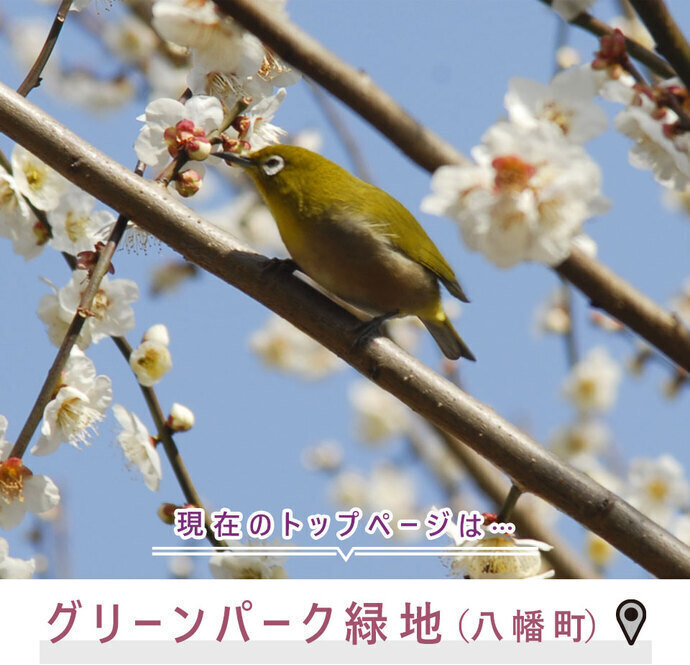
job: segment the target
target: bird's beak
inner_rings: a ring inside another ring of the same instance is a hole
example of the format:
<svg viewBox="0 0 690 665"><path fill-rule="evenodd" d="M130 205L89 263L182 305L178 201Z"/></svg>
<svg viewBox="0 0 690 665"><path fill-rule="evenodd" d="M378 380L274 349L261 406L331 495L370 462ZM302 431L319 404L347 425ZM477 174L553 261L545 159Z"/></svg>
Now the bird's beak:
<svg viewBox="0 0 690 665"><path fill-rule="evenodd" d="M256 164L253 160L243 157L237 155L233 153L225 152L218 153L213 153L213 155L222 159L229 163L234 164L246 168L255 166Z"/></svg>

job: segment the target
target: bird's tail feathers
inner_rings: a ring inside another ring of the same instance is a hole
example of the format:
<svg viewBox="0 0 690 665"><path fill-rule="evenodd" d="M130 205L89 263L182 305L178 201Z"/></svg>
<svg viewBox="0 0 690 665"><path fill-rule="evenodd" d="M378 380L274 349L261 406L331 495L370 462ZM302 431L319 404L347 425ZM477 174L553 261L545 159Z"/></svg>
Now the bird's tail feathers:
<svg viewBox="0 0 690 665"><path fill-rule="evenodd" d="M464 341L457 332L448 318L444 313L443 319L421 319L424 324L446 357L452 360L462 357L472 361L476 360L474 355Z"/></svg>

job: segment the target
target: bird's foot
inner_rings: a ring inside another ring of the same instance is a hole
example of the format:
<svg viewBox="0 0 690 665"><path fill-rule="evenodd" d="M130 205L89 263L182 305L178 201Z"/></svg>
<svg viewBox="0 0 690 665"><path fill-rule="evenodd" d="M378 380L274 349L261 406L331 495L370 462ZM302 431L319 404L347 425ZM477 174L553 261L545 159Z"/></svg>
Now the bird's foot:
<svg viewBox="0 0 690 665"><path fill-rule="evenodd" d="M381 326L387 321L397 316L399 313L398 310L377 316L367 321L361 323L357 326L356 337L352 346L352 350L363 344L369 339L379 334Z"/></svg>
<svg viewBox="0 0 690 665"><path fill-rule="evenodd" d="M297 263L293 259L289 258L281 259L283 258L273 257L268 260L263 267L262 270L264 274L277 274L284 273L291 274L300 269Z"/></svg>

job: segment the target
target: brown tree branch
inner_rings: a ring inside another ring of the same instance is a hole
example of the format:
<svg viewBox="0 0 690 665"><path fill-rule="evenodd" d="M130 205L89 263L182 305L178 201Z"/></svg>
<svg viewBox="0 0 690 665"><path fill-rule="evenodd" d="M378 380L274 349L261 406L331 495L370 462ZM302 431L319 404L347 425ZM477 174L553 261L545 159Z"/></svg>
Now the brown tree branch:
<svg viewBox="0 0 690 665"><path fill-rule="evenodd" d="M687 371L690 366L690 332L677 317L640 292L635 290L631 285L601 263L589 257L579 249L574 248L569 257L555 269L589 298L591 305L604 310L644 338Z"/></svg>
<svg viewBox="0 0 690 665"><path fill-rule="evenodd" d="M358 344L360 321L295 276L266 271L273 262L234 241L231 237L203 222L197 214L176 201L160 187L131 173L6 86L0 84L0 130L80 187L129 218L192 261L256 299L324 345L378 385L394 395L433 424L462 441L507 473L520 488L538 495L607 540L653 574L661 577L682 578L690 576L690 548L592 479L562 462L488 407L454 386L385 338L379 337Z"/></svg>
<svg viewBox="0 0 690 665"><path fill-rule="evenodd" d="M54 49L73 0L62 0L46 40L36 60L22 83L17 90L20 95L25 96L35 87L40 86L41 75Z"/></svg>
<svg viewBox="0 0 690 665"><path fill-rule="evenodd" d="M690 89L690 45L662 0L630 0L630 2L656 42L656 48L668 61L673 67L687 88Z"/></svg>
<svg viewBox="0 0 690 665"><path fill-rule="evenodd" d="M655 53L634 40L626 36L626 47L629 55L644 65L651 71L663 78L670 78L677 75L674 69L670 66L668 62ZM594 35L599 37L611 34L615 31L609 25L586 12L583 12L570 21L571 24L580 27ZM544 4L550 7L552 4L552 0L539 0ZM640 0L644 3L647 0Z"/></svg>
<svg viewBox="0 0 690 665"><path fill-rule="evenodd" d="M410 117L393 99L374 84L369 77L345 63L293 24L281 18L277 18L259 4L249 0L214 0L221 9L238 20L288 62L320 84L346 103L391 140L408 156L425 169L432 171L443 165L465 160L451 146ZM583 292L595 306L601 307L646 339L684 369L690 371L690 331L685 328L669 313L596 261L576 249L556 270Z"/></svg>
<svg viewBox="0 0 690 665"><path fill-rule="evenodd" d="M462 163L467 160L460 152L399 107L395 100L375 84L366 72L356 69L335 56L312 37L290 22L276 18L254 1L214 0L221 10L234 17L279 55L345 103L387 137L415 162L427 170L434 170L441 164Z"/></svg>

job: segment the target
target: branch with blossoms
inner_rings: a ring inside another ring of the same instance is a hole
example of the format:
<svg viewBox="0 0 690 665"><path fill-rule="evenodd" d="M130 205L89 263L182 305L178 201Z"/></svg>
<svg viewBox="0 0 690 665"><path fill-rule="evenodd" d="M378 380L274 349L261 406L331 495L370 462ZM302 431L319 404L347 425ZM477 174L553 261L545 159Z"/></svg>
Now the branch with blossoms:
<svg viewBox="0 0 690 665"><path fill-rule="evenodd" d="M601 195L601 173L583 145L605 126L605 117L592 101L597 94L626 105L616 125L635 140L637 164L651 167L662 184L685 185L687 164L677 156L685 149L687 90L673 81L648 85L629 59L622 33L608 32L591 66L562 72L548 85L514 79L505 101L509 118L488 129L471 161L406 114L365 76L342 64L290 24L278 3L269 10L241 0L218 0L266 43L219 14L213 3L155 1L151 24L167 41L192 50L194 65L186 82L192 95L186 105L165 96L147 105L136 147L138 157L156 170L156 186L142 182L27 103L0 87L0 127L55 169L122 213L118 235L130 218L203 267L250 294L298 326L448 434L447 444L459 457L467 444L506 472L513 481L510 504L526 491L544 497L658 575L681 576L690 570L688 549L612 492L597 485L593 468L578 472L533 442L528 436L384 340L377 339L360 348L355 346L356 320L297 279L265 269L273 263L243 245L227 240L169 197L168 187L185 197L196 195L205 179L203 167L214 148L242 154L276 142L284 132L270 121L286 94L284 87L298 78L287 62L309 73L343 98L435 175L424 209L456 219L465 243L501 268L532 260L554 267L592 300L653 343L681 367L690 366L690 333L679 321L586 254L592 245L581 233L583 222L607 209L607 201ZM43 432L35 452L51 452L64 440L86 441L89 423L95 423L112 399L107 382L79 351L66 354L82 332L73 328L58 367L46 383L46 397L65 391L53 408L64 408L76 398L93 407L78 430ZM41 308L52 338L60 340L75 321L89 332L93 320L119 319L110 297L100 279L108 267L118 236L98 251L95 233L87 233L88 250L97 263L80 262L94 274L85 295L80 277ZM573 365L564 391L577 410L577 424L561 437L564 451L578 440L594 441L600 433L597 415L609 407L621 377L605 355L595 351ZM51 187L35 187L37 172L59 190L65 186L45 165L28 153L4 180L7 187L31 191L33 207L44 212L53 205L39 200ZM116 341L139 378L166 365L167 340L152 329L135 353ZM6 224L16 249L29 253L43 246L23 213ZM114 411L123 428L120 440L126 453L131 442L149 440L139 418L116 405ZM5 465L2 481L12 501L33 484L14 463ZM161 438L172 460L178 456L152 393L145 393ZM129 447L131 459L143 456L147 485L160 475L150 446ZM648 159L649 139L665 138L662 164ZM49 224L52 244L62 228L73 231L74 213ZM64 321L63 306L71 297L77 317ZM58 422L39 401L45 429ZM17 445L25 449L33 429L21 434ZM24 211L21 197L12 195L13 206ZM43 480L44 497L52 495L48 483ZM79 219L92 219L90 209ZM673 477L673 464L663 469Z"/></svg>
<svg viewBox="0 0 690 665"><path fill-rule="evenodd" d="M31 452L36 455L52 454L64 440L77 447L88 440L112 400L111 382L107 376L95 376L95 367L82 351L92 342L110 335L135 374L158 431L158 438L152 438L137 416L118 404L113 406L114 413L123 429L118 438L127 459L141 471L148 488L155 491L159 486L161 467L155 445L161 441L189 506L203 507L171 434L191 429L194 415L185 407L175 403L166 422L152 386L171 368L167 331L162 325L151 327L135 351L118 332L133 327L133 313L127 313L127 303L139 297L135 284L120 280L127 293L102 283L105 272L114 272L110 259L129 222L122 215L116 222L107 211L93 211L94 200L59 178L31 155L16 148L11 163L0 154L4 169L5 203L11 210L8 230L16 251L31 259L47 243L60 250L74 273L72 284L54 299L45 298L38 313L49 326L49 336L60 349L16 443L12 447L3 437L8 423L3 419L0 473L4 500L15 508L0 515L0 521L5 528L15 527L24 497L24 479L33 475L21 460L39 422L43 419L41 436ZM25 97L39 83L72 3L66 0L60 6L45 43L18 92ZM180 173L186 159L195 158L194 146L203 152L205 145L211 147L202 133L179 145L179 134L184 135L184 127L178 127L168 146L175 165L163 185L175 178L176 188L182 192ZM40 498L34 501L42 513L56 506L59 495L52 481L46 478ZM207 535L212 545L226 545L214 536L206 516ZM30 209L37 218L29 233L25 223ZM225 121L228 125L246 105L238 104ZM135 170L138 175L144 174L141 161ZM78 270L85 270L88 279L82 280ZM172 515L160 514L166 522ZM118 313L117 306L126 308Z"/></svg>
<svg viewBox="0 0 690 665"><path fill-rule="evenodd" d="M587 118L566 138L553 127L535 123L532 140L523 136L508 123L497 125L486 134L475 176L464 178L461 165L455 184L451 164L461 164L467 160L453 148L408 115L365 74L347 65L297 27L246 0L214 0L219 7L245 25L280 55L348 105L396 144L407 155L422 167L437 172L434 186L449 190L426 203L426 210L458 217L461 228L467 228L464 238L472 249L489 252L488 257L503 268L522 260L538 260L553 266L587 296L593 305L602 308L643 337L684 369L690 370L690 330L680 325L674 317L570 242L587 217L603 212L606 204L598 194L601 176L598 168L577 143L590 139L601 126L601 111L592 129L587 129ZM529 149L537 144L547 153L533 156L534 161L551 156L557 161L567 154L583 168L564 171L560 185L542 200L537 197L531 204L549 214L566 216L562 224L552 225L536 210L531 211L532 223L554 232L535 235L524 226L509 225L504 228L509 233L492 243L492 236L501 234L501 223L490 223L492 212L488 207L480 212L486 221L473 227L470 221L475 213L472 201L481 197L481 190L474 190L468 200L457 198L464 189L468 191L478 185L483 188L494 179L507 193L542 177L527 161L517 162L503 159L500 154L511 155L522 147ZM569 77L580 77L583 86L572 95L589 99L601 88L616 87L619 78L608 79L609 68L602 66L599 74L587 80L586 72L563 72ZM616 57L621 54L621 46L615 42L608 47L604 57L610 58L614 77L620 77L621 69ZM632 87L632 79L621 80L621 86ZM588 176L570 179L579 169ZM569 86L563 80L553 94ZM499 257L495 253L500 246L507 251ZM575 204L581 195L585 205Z"/></svg>
<svg viewBox="0 0 690 665"><path fill-rule="evenodd" d="M466 443L508 473L520 487L537 494L583 523L657 576L682 576L690 573L690 550L631 506L584 475L556 458L484 405L465 394L385 339L376 338L360 349L356 343L360 321L296 277L281 274L271 278L265 269L272 262L205 224L193 212L170 198L159 186L142 181L12 91L0 85L0 129L48 162L50 166L107 204L139 222L142 227L202 267L252 296L290 321L443 430Z"/></svg>

